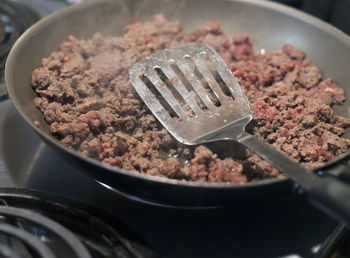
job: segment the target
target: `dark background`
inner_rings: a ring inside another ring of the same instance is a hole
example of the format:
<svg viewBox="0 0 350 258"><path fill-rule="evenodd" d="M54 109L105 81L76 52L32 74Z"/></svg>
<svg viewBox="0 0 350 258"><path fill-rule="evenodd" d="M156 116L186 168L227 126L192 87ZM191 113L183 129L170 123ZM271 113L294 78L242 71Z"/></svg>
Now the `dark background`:
<svg viewBox="0 0 350 258"><path fill-rule="evenodd" d="M274 0L277 2L285 4L296 8L306 12L315 16L335 26L344 32L350 35L350 0Z"/></svg>

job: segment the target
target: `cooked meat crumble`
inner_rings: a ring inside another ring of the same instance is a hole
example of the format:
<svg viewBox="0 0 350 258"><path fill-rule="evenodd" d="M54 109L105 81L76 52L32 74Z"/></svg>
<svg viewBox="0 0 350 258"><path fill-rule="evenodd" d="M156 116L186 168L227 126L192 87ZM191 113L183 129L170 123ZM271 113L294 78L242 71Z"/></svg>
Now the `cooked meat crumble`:
<svg viewBox="0 0 350 258"><path fill-rule="evenodd" d="M320 70L305 58L304 52L289 45L284 45L282 49L265 54L254 55L251 40L247 35L240 35L230 39L215 22L210 22L205 26L189 33L183 31L179 22L169 22L161 15L156 15L152 21L128 25L122 37L104 36L97 33L90 39L80 39L70 36L67 41L63 42L58 50L42 60L42 65L32 73L32 86L38 95L34 104L41 110L50 126L50 132L56 136L62 144L75 150L80 154L132 172L189 181L242 183L266 178L283 177L276 169L253 153L246 159L221 158L203 145L198 147L192 152L185 146L179 145L160 124L133 92L128 77L129 70L134 63L160 49L191 42L208 44L216 49L238 79L250 102L254 113L253 133L261 139L291 158L308 168L312 168L321 164L348 150L350 144L350 140L341 138L345 128L350 125L350 119L334 115L329 106L342 103L345 99L343 90L330 78L323 79Z"/></svg>

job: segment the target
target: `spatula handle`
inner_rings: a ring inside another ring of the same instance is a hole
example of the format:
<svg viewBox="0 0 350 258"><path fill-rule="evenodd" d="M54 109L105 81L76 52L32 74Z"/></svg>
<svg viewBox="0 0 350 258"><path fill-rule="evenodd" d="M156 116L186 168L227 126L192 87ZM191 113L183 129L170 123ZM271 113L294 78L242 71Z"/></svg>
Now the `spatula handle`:
<svg viewBox="0 0 350 258"><path fill-rule="evenodd" d="M350 186L330 176L322 177L317 176L313 172L306 169L299 164L290 159L267 144L261 141L256 137L248 133L244 132L245 133L238 138L238 141L250 149L256 152L257 155L269 162L288 177L301 186L301 187L305 192L311 204L338 220L340 219L347 223L350 227Z"/></svg>
<svg viewBox="0 0 350 258"><path fill-rule="evenodd" d="M265 160L269 162L280 171L284 173L291 179L295 182L299 184L304 190L308 190L319 178L318 176L303 167L298 163L292 160L275 149L266 143L260 140L255 136L246 132L244 132L237 140L253 151L258 155Z"/></svg>

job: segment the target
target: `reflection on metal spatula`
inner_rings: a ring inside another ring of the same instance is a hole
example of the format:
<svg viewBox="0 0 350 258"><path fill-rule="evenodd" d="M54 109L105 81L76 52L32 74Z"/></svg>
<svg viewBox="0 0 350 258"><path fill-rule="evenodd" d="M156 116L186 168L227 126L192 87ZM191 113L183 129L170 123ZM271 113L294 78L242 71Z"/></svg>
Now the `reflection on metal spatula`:
<svg viewBox="0 0 350 258"><path fill-rule="evenodd" d="M216 51L209 46L192 43L159 51L135 64L130 72L130 80L136 91L148 107L167 130L179 141L185 144L193 145L223 139L233 139L245 145L284 173L304 190L312 203L323 210L339 219L344 219L350 226L350 187L343 183L329 176L321 178L290 159L257 138L253 135L246 132L245 128L253 116L248 100L236 79Z"/></svg>

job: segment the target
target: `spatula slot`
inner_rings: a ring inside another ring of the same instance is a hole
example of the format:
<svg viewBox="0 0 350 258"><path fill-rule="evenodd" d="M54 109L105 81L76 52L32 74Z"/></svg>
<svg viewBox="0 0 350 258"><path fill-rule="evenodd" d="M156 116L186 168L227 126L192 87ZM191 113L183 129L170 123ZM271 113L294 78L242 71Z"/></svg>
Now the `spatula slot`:
<svg viewBox="0 0 350 258"><path fill-rule="evenodd" d="M207 53L203 52L200 55L200 56L207 66L209 70L215 79L222 91L226 96L230 97L234 100L235 99L233 95L231 93L227 85L220 75L210 59Z"/></svg>
<svg viewBox="0 0 350 258"><path fill-rule="evenodd" d="M178 120L182 120L170 105L161 94L158 90L157 88L147 76L146 74L142 73L138 75L140 76L139 77L145 85L149 90L155 97L154 101L158 101L159 103L159 105L163 106L163 107L173 119Z"/></svg>
<svg viewBox="0 0 350 258"><path fill-rule="evenodd" d="M181 142L188 144L195 144L205 139L209 140L213 137L223 137L215 132L227 128L231 138L236 133L240 135L244 126L253 116L247 99L232 73L215 50L209 46L193 43L182 46L177 46L157 52L135 64L130 72L130 80L135 90L157 118L172 135Z"/></svg>
<svg viewBox="0 0 350 258"><path fill-rule="evenodd" d="M210 100L214 103L214 105L218 107L221 106L220 100L219 99L215 92L211 89L210 84L210 79L208 78L204 78L204 77L193 60L190 56L186 55L185 57L184 55L184 59L190 68L193 73L199 81L202 86L206 91L209 96Z"/></svg>
<svg viewBox="0 0 350 258"><path fill-rule="evenodd" d="M164 86L162 83L161 87L167 87L171 93L172 93L175 98L187 113L189 117L193 117L196 115L195 113L181 95L178 91L174 85L179 79L177 76L173 76L173 77L169 79L165 73L163 72L161 68L157 67L154 68L154 69L157 74L164 84Z"/></svg>
<svg viewBox="0 0 350 258"><path fill-rule="evenodd" d="M170 61L170 66L171 68L178 77L186 89L193 95L195 100L196 100L196 103L201 110L207 110L208 108L200 97L196 92L189 81L187 80L186 76L190 76L187 73L185 77L185 75L180 69L176 63L172 62L172 64Z"/></svg>

